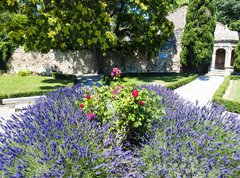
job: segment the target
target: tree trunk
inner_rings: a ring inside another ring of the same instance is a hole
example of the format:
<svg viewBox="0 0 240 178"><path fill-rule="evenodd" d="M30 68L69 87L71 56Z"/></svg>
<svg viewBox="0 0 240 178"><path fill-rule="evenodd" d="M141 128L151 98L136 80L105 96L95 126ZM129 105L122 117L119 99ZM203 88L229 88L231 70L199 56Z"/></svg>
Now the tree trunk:
<svg viewBox="0 0 240 178"><path fill-rule="evenodd" d="M103 59L102 52L100 48L96 48L95 51L96 58L98 67L97 72L99 74L103 74Z"/></svg>

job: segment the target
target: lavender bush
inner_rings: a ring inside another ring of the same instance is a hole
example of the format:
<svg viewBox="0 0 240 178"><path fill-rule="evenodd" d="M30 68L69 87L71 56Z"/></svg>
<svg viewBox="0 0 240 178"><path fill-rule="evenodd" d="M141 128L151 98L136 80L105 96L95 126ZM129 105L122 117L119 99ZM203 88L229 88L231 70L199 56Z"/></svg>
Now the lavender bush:
<svg viewBox="0 0 240 178"><path fill-rule="evenodd" d="M161 118L156 126L155 136L146 144L143 147L139 152L140 156L144 163L143 167L146 173L150 177L186 177L236 177L240 175L240 121L236 119L236 116L228 114L224 114L225 108L216 106L206 107L200 108L184 101L171 91L157 86L148 86L143 87L154 91L163 97L163 103L167 109L166 110L166 115Z"/></svg>
<svg viewBox="0 0 240 178"><path fill-rule="evenodd" d="M132 151L123 151L121 147L114 146L114 135L107 134L109 125L100 126L95 122L91 122L83 119L83 114L80 109L75 107L74 102L82 98L83 92L80 87L73 87L72 89L66 88L50 94L45 98L41 99L37 104L28 108L25 112L13 117L13 121L8 121L6 126L2 126L6 132L0 135L0 171L4 176L11 177L101 177L126 176L135 170L137 160Z"/></svg>
<svg viewBox="0 0 240 178"><path fill-rule="evenodd" d="M40 100L35 105L30 107L17 116L14 116L12 121L8 121L6 125L0 126L6 131L0 135L0 176L7 177L238 177L240 174L240 121L236 119L234 115L224 115L224 107L214 106L209 108L205 107L196 107L186 102L168 89L157 86L142 86L155 92L162 97L162 102L167 113L161 117L155 124L150 132L155 134L149 136L141 147L137 147L132 150L125 150L120 147L116 146L116 136L109 133L109 125L102 126L95 122L84 119L84 115L81 109L75 106L75 102L81 100L85 94L81 87L75 86L71 88L63 88L56 92L51 93L47 97Z"/></svg>

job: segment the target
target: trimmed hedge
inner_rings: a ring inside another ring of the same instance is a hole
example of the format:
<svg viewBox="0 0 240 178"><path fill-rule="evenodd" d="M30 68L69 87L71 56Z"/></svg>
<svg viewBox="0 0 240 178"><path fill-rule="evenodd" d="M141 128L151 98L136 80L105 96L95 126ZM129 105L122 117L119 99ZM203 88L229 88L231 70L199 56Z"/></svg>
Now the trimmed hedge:
<svg viewBox="0 0 240 178"><path fill-rule="evenodd" d="M7 94L1 95L0 96L0 104L2 104L2 99L9 98L25 97L34 96L46 94L52 91L34 91L32 92L27 92L17 93L6 95Z"/></svg>
<svg viewBox="0 0 240 178"><path fill-rule="evenodd" d="M199 75L197 74L194 75L188 78L178 81L177 81L173 83L168 84L164 87L166 87L173 90L187 84L188 83L189 83L199 77ZM112 80L110 76L111 75L105 75L103 79L103 80L107 85L111 85L110 84ZM164 76L167 75L178 75L175 73L170 73L168 74L166 73L161 74ZM124 74L123 77L126 76L131 76L131 74ZM158 74L143 74L146 75L160 75ZM187 74L182 74L185 75L189 75ZM136 75L140 75L142 74L138 74Z"/></svg>
<svg viewBox="0 0 240 178"><path fill-rule="evenodd" d="M173 90L189 83L199 77L200 76L196 74L194 75L189 78L187 78L183 80L179 81L166 85L166 87Z"/></svg>
<svg viewBox="0 0 240 178"><path fill-rule="evenodd" d="M238 102L233 101L224 99L222 98L226 91L229 85L231 79L232 80L239 80L240 78L240 76L227 76L223 82L215 93L212 100L214 102L216 102L222 105L226 105L224 106L229 110L227 111L233 112L240 113L240 103Z"/></svg>
<svg viewBox="0 0 240 178"><path fill-rule="evenodd" d="M52 72L52 77L55 79L67 80L76 81L77 78L76 75L68 74L64 74L56 72Z"/></svg>

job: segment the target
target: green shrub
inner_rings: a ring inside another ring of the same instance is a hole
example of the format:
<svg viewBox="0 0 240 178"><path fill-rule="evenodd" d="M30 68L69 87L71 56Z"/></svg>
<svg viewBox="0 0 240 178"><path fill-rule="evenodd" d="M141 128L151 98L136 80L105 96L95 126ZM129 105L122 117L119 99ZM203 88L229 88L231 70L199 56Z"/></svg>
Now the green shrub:
<svg viewBox="0 0 240 178"><path fill-rule="evenodd" d="M240 75L232 75L230 76L231 80L239 80L240 79Z"/></svg>
<svg viewBox="0 0 240 178"><path fill-rule="evenodd" d="M240 39L235 49L236 58L234 62L234 68L235 72L240 72Z"/></svg>
<svg viewBox="0 0 240 178"><path fill-rule="evenodd" d="M151 123L153 122L163 114L163 108L161 104L161 98L154 93L144 89L141 90L135 89L129 86L118 86L114 89L108 86L104 86L100 87L94 87L92 91L86 91L86 94L82 101L77 103L84 112L87 119L92 120L96 119L98 121L103 124L111 123L111 131L117 134L119 139L119 144L127 143L128 142L133 143L146 133L147 130L151 127ZM113 116L117 119L112 120ZM138 133L137 138L135 133Z"/></svg>
<svg viewBox="0 0 240 178"><path fill-rule="evenodd" d="M23 76L22 77L31 75L33 73L29 70L19 70L17 75L19 76Z"/></svg>
<svg viewBox="0 0 240 178"><path fill-rule="evenodd" d="M56 72L52 72L52 77L55 79L68 80L72 81L76 81L77 77L76 79L76 75L70 74L64 74Z"/></svg>
<svg viewBox="0 0 240 178"><path fill-rule="evenodd" d="M199 75L196 74L190 77L179 81L177 81L173 83L167 84L166 87L173 90L187 84L188 83L189 83L197 78L198 78Z"/></svg>
<svg viewBox="0 0 240 178"><path fill-rule="evenodd" d="M219 87L215 93L213 97L213 100L214 102L217 101L217 100L222 98L226 91L229 85L230 80L230 76L227 76L223 82Z"/></svg>
<svg viewBox="0 0 240 178"><path fill-rule="evenodd" d="M223 82L215 93L212 100L213 102L217 102L218 104L225 105L225 107L229 110L227 111L233 112L240 113L240 103L238 102L233 101L224 99L222 98L226 91L229 85L230 81L231 80L229 79L236 80L240 79L240 76L227 76Z"/></svg>
<svg viewBox="0 0 240 178"><path fill-rule="evenodd" d="M117 134L119 140L118 144L123 144L129 142L133 144L141 138L151 126L155 120L160 118L164 111L161 102L161 97L150 91L146 89L139 89L129 86L117 85L121 83L120 78L121 74L120 72L116 78L115 74L110 76L114 78L115 88L108 87L110 86L94 87L91 91L85 90L86 94L82 101L77 102L77 103L84 113L86 118L90 120L96 120L103 124L111 124L111 131ZM138 133L136 137L135 133Z"/></svg>

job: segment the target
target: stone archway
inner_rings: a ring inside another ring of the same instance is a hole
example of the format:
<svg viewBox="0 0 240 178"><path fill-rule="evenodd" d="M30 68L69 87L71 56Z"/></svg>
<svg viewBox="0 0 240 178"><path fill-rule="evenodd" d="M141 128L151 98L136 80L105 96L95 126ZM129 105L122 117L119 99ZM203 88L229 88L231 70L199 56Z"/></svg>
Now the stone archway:
<svg viewBox="0 0 240 178"><path fill-rule="evenodd" d="M235 57L235 50L233 49L231 53L231 61L230 65L233 66L234 65Z"/></svg>
<svg viewBox="0 0 240 178"><path fill-rule="evenodd" d="M226 53L225 49L218 49L216 52L215 67L215 69L225 69L225 59Z"/></svg>

